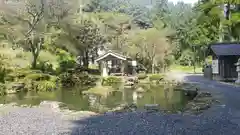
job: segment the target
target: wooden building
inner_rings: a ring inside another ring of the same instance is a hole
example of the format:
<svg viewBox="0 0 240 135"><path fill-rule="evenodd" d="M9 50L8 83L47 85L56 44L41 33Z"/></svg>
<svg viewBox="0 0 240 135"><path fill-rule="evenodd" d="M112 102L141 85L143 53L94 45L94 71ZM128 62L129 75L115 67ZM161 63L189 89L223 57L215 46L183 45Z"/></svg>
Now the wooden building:
<svg viewBox="0 0 240 135"><path fill-rule="evenodd" d="M132 73L132 69L131 67L132 63L132 59L129 57L123 55L119 53L115 52L111 50L108 50L100 56L95 60L98 64L99 62L99 66L103 77L107 77L106 76L115 74L115 75L119 74L118 75L130 74Z"/></svg>
<svg viewBox="0 0 240 135"><path fill-rule="evenodd" d="M237 63L237 62L240 57L240 44L238 43L217 43L215 44L211 44L209 47L210 53L212 56L212 75L214 80L227 81L233 81L237 80L237 78L238 72L237 74L235 63Z"/></svg>

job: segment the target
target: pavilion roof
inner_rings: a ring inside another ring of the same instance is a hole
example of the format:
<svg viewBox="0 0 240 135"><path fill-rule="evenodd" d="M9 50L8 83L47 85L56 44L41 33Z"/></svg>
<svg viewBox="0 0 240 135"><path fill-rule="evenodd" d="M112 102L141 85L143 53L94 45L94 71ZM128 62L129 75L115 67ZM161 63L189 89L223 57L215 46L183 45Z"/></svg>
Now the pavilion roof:
<svg viewBox="0 0 240 135"><path fill-rule="evenodd" d="M218 44L214 44L210 45L210 48L213 52L215 54L218 56L227 56L236 55L240 55L240 44L238 43L216 43Z"/></svg>
<svg viewBox="0 0 240 135"><path fill-rule="evenodd" d="M97 62L103 60L103 59L109 57L107 56L111 56L121 60L126 60L130 58L122 54L112 50L109 50L107 51L102 55L98 57L95 61Z"/></svg>

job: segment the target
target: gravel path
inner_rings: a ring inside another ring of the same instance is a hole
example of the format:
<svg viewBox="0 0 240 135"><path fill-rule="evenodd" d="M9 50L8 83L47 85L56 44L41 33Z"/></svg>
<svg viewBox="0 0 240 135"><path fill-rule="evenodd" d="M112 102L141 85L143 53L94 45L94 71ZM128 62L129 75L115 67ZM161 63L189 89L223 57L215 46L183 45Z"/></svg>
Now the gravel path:
<svg viewBox="0 0 240 135"><path fill-rule="evenodd" d="M93 115L93 113L89 112L73 112L68 110L62 111L56 111L56 108L42 107L35 107L31 108L27 107L20 107L12 105L5 105L0 107L0 135L66 135L71 134L73 126L74 126L72 121L74 120L86 118Z"/></svg>
<svg viewBox="0 0 240 135"><path fill-rule="evenodd" d="M3 135L29 135L27 134L36 135L41 135L45 134L47 135L54 134L58 134L66 131L64 131L67 124L67 122L60 119L61 115L58 114L47 110L46 109L32 108L17 108L0 117L0 134Z"/></svg>
<svg viewBox="0 0 240 135"><path fill-rule="evenodd" d="M236 135L240 134L240 92L240 88L228 85L217 83L219 82L209 81L197 75L178 74L177 76L185 81L199 83L199 86L204 90L212 92L216 98L221 99L222 105L215 106L201 114L197 116L178 114L174 115L155 113L136 112L132 113L109 114L101 115L97 115L89 117L89 113L80 112L76 113L70 112L55 112L50 109L42 107L32 108L8 107L0 107L0 135L66 135L70 134L75 135Z"/></svg>

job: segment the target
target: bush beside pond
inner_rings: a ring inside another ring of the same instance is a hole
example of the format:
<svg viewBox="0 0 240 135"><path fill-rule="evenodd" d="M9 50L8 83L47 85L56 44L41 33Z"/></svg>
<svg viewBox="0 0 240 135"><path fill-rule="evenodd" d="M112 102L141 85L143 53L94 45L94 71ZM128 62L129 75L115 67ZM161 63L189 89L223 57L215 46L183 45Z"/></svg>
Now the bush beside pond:
<svg viewBox="0 0 240 135"><path fill-rule="evenodd" d="M162 74L154 74L149 76L149 81L159 81L163 79L164 79L164 75Z"/></svg>
<svg viewBox="0 0 240 135"><path fill-rule="evenodd" d="M57 88L56 82L48 81L44 80L46 81L39 81L37 84L37 88L35 88L39 91L50 91L58 89Z"/></svg>
<svg viewBox="0 0 240 135"><path fill-rule="evenodd" d="M5 84L1 83L0 84L0 96L7 94L6 93L6 89Z"/></svg>
<svg viewBox="0 0 240 135"><path fill-rule="evenodd" d="M112 76L108 76L110 77L106 77L102 79L102 85L109 86L119 83L123 82L122 81L122 78L120 77Z"/></svg>
<svg viewBox="0 0 240 135"><path fill-rule="evenodd" d="M147 78L148 77L146 73L139 73L137 76L139 80L142 80Z"/></svg>
<svg viewBox="0 0 240 135"><path fill-rule="evenodd" d="M59 81L58 77L52 75L39 72L33 71L31 72L26 75L25 76L22 80L25 85L25 90L32 91L32 90L37 91L51 91L56 89L57 87L58 82L59 84L58 79Z"/></svg>
<svg viewBox="0 0 240 135"><path fill-rule="evenodd" d="M42 71L38 70L34 70L27 68L23 69L17 69L13 70L5 76L3 82L1 82L0 91L0 95L2 95L5 93L15 93L19 91L51 91L61 87L62 86L70 87L78 85L91 86L95 85L95 83L98 78L89 75L89 74L81 72L76 72L78 71L74 70L70 72L65 72L58 76L51 75L47 73L43 73Z"/></svg>
<svg viewBox="0 0 240 135"><path fill-rule="evenodd" d="M37 81L46 80L50 80L51 76L52 75L41 73L31 73L33 74L28 74L27 77L26 75L24 79L27 80Z"/></svg>
<svg viewBox="0 0 240 135"><path fill-rule="evenodd" d="M112 87L108 86L97 86L95 87L88 89L90 90L84 91L83 90L83 94L92 94L102 96L106 96L111 92L113 91Z"/></svg>
<svg viewBox="0 0 240 135"><path fill-rule="evenodd" d="M95 85L95 83L97 80L98 79L94 77L89 75L89 74L82 72L77 73L71 72L64 72L66 73L62 73L60 76L61 84L65 87L70 87L78 85Z"/></svg>
<svg viewBox="0 0 240 135"><path fill-rule="evenodd" d="M40 73L42 72L38 70L23 69L17 69L13 71L6 76L6 81L16 81L24 78L30 74L32 74L37 73L35 74Z"/></svg>
<svg viewBox="0 0 240 135"><path fill-rule="evenodd" d="M55 90L57 87L59 83L58 80L59 80L57 76L55 76L48 74L42 73L42 72L38 70L24 69L18 69L20 70L15 70L10 73L6 76L5 83L6 89L6 93L15 93L19 91L46 91Z"/></svg>

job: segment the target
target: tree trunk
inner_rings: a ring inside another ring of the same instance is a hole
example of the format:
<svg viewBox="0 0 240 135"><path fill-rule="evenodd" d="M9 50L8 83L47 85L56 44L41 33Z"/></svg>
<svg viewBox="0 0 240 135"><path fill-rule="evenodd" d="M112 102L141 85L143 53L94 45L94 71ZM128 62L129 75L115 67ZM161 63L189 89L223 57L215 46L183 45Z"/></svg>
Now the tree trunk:
<svg viewBox="0 0 240 135"><path fill-rule="evenodd" d="M152 54L151 58L152 62L152 73L155 73L155 55L156 57L155 51L156 45L154 43L152 46Z"/></svg>
<svg viewBox="0 0 240 135"><path fill-rule="evenodd" d="M154 75L155 70L153 69L155 68L154 65L154 60L152 60L152 69L151 70L153 71L151 71Z"/></svg>
<svg viewBox="0 0 240 135"><path fill-rule="evenodd" d="M83 65L86 69L87 67L88 69L89 63L88 50L85 50L83 60Z"/></svg>
<svg viewBox="0 0 240 135"><path fill-rule="evenodd" d="M33 54L32 64L31 65L32 69L36 69L37 65L37 61L38 55L33 52L32 54Z"/></svg>
<svg viewBox="0 0 240 135"><path fill-rule="evenodd" d="M119 48L119 36L117 36L117 51Z"/></svg>
<svg viewBox="0 0 240 135"><path fill-rule="evenodd" d="M194 53L193 59L193 63L194 73L197 73L195 72L196 66L195 68L196 64L196 48L195 47L197 46L193 46L193 55Z"/></svg>
<svg viewBox="0 0 240 135"><path fill-rule="evenodd" d="M95 57L96 56L92 55L91 60L92 64L95 64ZM94 53L94 52L93 51L93 53Z"/></svg>

